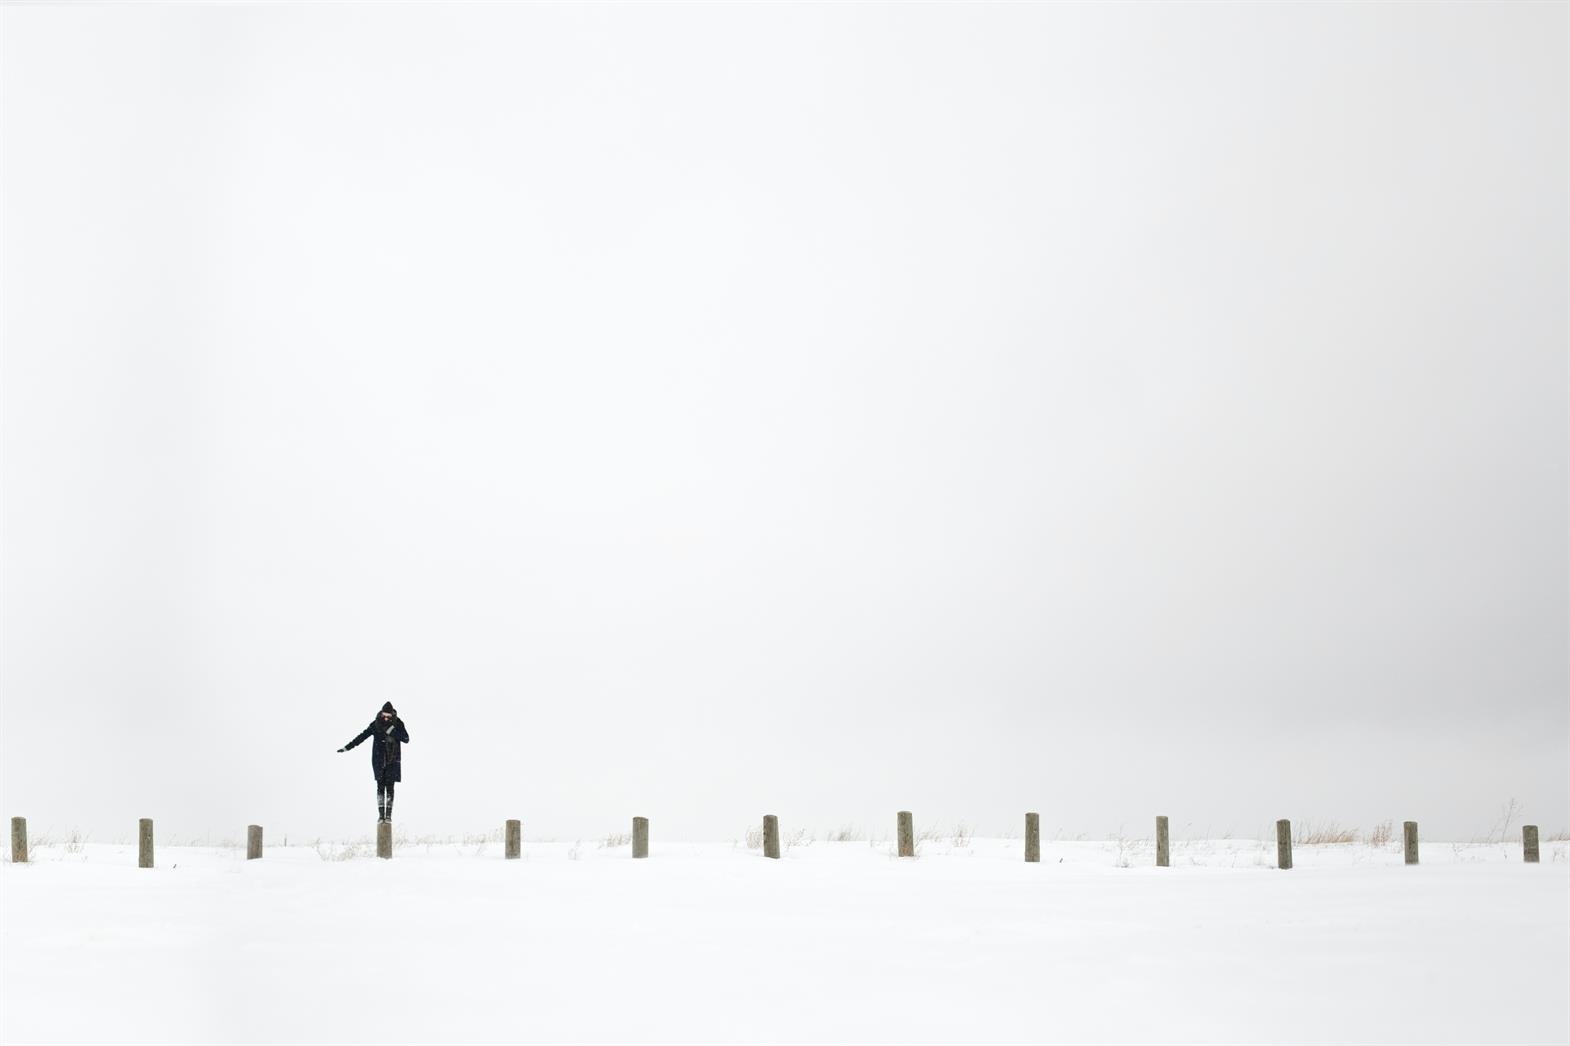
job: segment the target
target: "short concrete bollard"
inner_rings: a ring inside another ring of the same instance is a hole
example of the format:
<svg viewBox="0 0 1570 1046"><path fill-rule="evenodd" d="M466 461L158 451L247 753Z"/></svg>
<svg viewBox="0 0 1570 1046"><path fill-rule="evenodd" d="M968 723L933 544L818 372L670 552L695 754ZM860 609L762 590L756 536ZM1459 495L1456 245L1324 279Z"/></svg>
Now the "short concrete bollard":
<svg viewBox="0 0 1570 1046"><path fill-rule="evenodd" d="M1415 821L1404 821L1403 826L1404 862L1408 865L1417 865L1419 861L1418 826Z"/></svg>
<svg viewBox="0 0 1570 1046"><path fill-rule="evenodd" d="M765 858L780 859L780 844L778 820L777 815L765 815L763 819L763 848Z"/></svg>
<svg viewBox="0 0 1570 1046"><path fill-rule="evenodd" d="M258 825L249 825L247 831L247 860L260 859L263 855L263 828Z"/></svg>
<svg viewBox="0 0 1570 1046"><path fill-rule="evenodd" d="M1025 845L1024 860L1028 863L1040 863L1040 827L1039 814L1035 812L1027 812L1025 816Z"/></svg>
<svg viewBox="0 0 1570 1046"><path fill-rule="evenodd" d="M1292 869L1292 843L1290 820L1282 819L1277 821L1277 837L1278 869Z"/></svg>
<svg viewBox="0 0 1570 1046"><path fill-rule="evenodd" d="M393 855L392 824L386 821L382 821L377 823L377 857L384 859L390 859Z"/></svg>
<svg viewBox="0 0 1570 1046"><path fill-rule="evenodd" d="M1157 815L1156 820L1156 866L1161 867L1170 867L1169 820L1166 815Z"/></svg>
<svg viewBox="0 0 1570 1046"><path fill-rule="evenodd" d="M915 857L915 849L912 812L906 811L900 811L897 815L897 851L899 857Z"/></svg>
<svg viewBox="0 0 1570 1046"><path fill-rule="evenodd" d="M647 858L649 854L649 820L645 817L635 816L633 820L632 835L632 858Z"/></svg>
<svg viewBox="0 0 1570 1046"><path fill-rule="evenodd" d="M508 819L505 823L505 859L519 859L521 855L521 822L517 819Z"/></svg>
<svg viewBox="0 0 1570 1046"><path fill-rule="evenodd" d="M1539 836L1538 825L1523 825L1523 860L1528 863L1540 863Z"/></svg>
<svg viewBox="0 0 1570 1046"><path fill-rule="evenodd" d="M11 862L16 863L27 863L28 859L27 846L26 821L24 817L12 817L11 822Z"/></svg>
<svg viewBox="0 0 1570 1046"><path fill-rule="evenodd" d="M154 858L153 820L144 818L138 821L138 843L139 847L138 866L142 868L154 868Z"/></svg>

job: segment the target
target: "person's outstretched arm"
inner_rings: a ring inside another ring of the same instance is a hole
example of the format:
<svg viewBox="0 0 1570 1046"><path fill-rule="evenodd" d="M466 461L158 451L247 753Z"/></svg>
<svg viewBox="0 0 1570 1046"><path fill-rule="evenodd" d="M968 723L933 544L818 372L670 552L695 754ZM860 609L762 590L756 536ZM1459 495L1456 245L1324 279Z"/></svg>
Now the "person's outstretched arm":
<svg viewBox="0 0 1570 1046"><path fill-rule="evenodd" d="M369 737L372 733L376 724L373 722L360 732L357 736L337 751L343 752L354 747Z"/></svg>

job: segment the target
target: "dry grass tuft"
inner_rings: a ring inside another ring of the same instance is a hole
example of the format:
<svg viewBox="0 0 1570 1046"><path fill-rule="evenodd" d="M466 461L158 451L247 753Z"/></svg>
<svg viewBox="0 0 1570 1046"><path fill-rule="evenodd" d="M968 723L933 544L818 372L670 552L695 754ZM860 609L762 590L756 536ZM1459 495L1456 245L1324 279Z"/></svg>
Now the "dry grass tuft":
<svg viewBox="0 0 1570 1046"><path fill-rule="evenodd" d="M325 842L318 838L313 845L320 859L324 861L341 861L369 857L375 853L370 840L364 839L341 843Z"/></svg>
<svg viewBox="0 0 1570 1046"><path fill-rule="evenodd" d="M1321 824L1306 822L1297 829L1293 843L1304 845L1345 845L1355 843L1360 835L1356 828L1344 828L1332 820Z"/></svg>

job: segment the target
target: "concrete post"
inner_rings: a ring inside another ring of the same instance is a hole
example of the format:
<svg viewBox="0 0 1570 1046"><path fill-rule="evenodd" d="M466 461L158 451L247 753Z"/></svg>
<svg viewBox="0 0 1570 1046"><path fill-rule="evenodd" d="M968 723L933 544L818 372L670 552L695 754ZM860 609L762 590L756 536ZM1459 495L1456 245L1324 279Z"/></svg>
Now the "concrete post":
<svg viewBox="0 0 1570 1046"><path fill-rule="evenodd" d="M1283 819L1277 821L1277 837L1278 869L1292 869L1292 847L1291 828L1289 820Z"/></svg>
<svg viewBox="0 0 1570 1046"><path fill-rule="evenodd" d="M1164 815L1158 815L1156 819L1156 866L1161 867L1170 867L1169 818Z"/></svg>
<svg viewBox="0 0 1570 1046"><path fill-rule="evenodd" d="M26 823L25 817L12 817L11 822L11 862L16 863L24 863L28 862Z"/></svg>
<svg viewBox="0 0 1570 1046"><path fill-rule="evenodd" d="M154 868L153 820L144 818L138 821L138 841L139 849L138 864L139 868Z"/></svg>
<svg viewBox="0 0 1570 1046"><path fill-rule="evenodd" d="M521 822L517 819L508 819L505 823L505 859L519 859L521 855Z"/></svg>
<svg viewBox="0 0 1570 1046"><path fill-rule="evenodd" d="M247 860L260 859L263 855L263 828L258 825L249 825L247 831Z"/></svg>
<svg viewBox="0 0 1570 1046"><path fill-rule="evenodd" d="M915 849L912 812L907 811L900 811L897 815L897 835L898 857L915 857Z"/></svg>
<svg viewBox="0 0 1570 1046"><path fill-rule="evenodd" d="M1408 865L1415 865L1419 863L1418 825L1413 821L1404 821L1403 826L1404 852L1404 862Z"/></svg>
<svg viewBox="0 0 1570 1046"><path fill-rule="evenodd" d="M780 844L778 820L777 815L765 815L763 821L763 848L765 857L776 859L780 858Z"/></svg>
<svg viewBox="0 0 1570 1046"><path fill-rule="evenodd" d="M1539 836L1538 825L1524 825L1522 830L1523 834L1523 858L1526 863L1540 863Z"/></svg>
<svg viewBox="0 0 1570 1046"><path fill-rule="evenodd" d="M635 816L633 820L632 835L632 858L647 858L649 854L649 822L647 817Z"/></svg>
<svg viewBox="0 0 1570 1046"><path fill-rule="evenodd" d="M382 821L377 823L377 857L389 860L393 855L392 828L391 822Z"/></svg>
<svg viewBox="0 0 1570 1046"><path fill-rule="evenodd" d="M1039 813L1033 812L1027 812L1025 816L1025 846L1024 859L1027 863L1040 863L1040 830Z"/></svg>

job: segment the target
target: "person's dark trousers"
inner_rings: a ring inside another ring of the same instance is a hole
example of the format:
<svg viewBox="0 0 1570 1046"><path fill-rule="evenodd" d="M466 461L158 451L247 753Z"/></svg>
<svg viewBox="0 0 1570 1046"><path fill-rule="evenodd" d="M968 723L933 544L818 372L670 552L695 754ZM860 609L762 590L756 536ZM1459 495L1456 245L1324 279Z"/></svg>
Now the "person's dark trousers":
<svg viewBox="0 0 1570 1046"><path fill-rule="evenodd" d="M391 780L378 780L378 809L379 821L390 821L392 812L395 787L396 782Z"/></svg>

